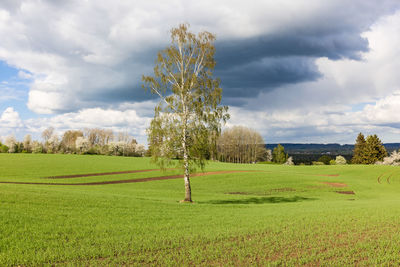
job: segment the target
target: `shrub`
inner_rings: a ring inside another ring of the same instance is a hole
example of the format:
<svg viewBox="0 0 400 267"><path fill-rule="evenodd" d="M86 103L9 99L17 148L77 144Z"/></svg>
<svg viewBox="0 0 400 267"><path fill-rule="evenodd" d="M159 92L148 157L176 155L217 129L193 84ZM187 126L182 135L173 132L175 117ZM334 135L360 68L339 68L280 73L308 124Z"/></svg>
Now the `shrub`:
<svg viewBox="0 0 400 267"><path fill-rule="evenodd" d="M336 157L335 161L337 165L345 165L347 162L345 158L342 156L340 155Z"/></svg>
<svg viewBox="0 0 400 267"><path fill-rule="evenodd" d="M329 165L336 165L337 164L335 160L333 160L333 159L329 161Z"/></svg>
<svg viewBox="0 0 400 267"><path fill-rule="evenodd" d="M331 157L327 155L325 155L321 156L318 160L318 162L321 162L326 165L329 165L331 160L333 159Z"/></svg>
<svg viewBox="0 0 400 267"><path fill-rule="evenodd" d="M285 163L283 164L288 165L294 165L292 157L289 157Z"/></svg>
<svg viewBox="0 0 400 267"><path fill-rule="evenodd" d="M3 153L8 153L9 148L5 145L0 143L0 152Z"/></svg>
<svg viewBox="0 0 400 267"><path fill-rule="evenodd" d="M100 154L97 148L96 147L93 147L89 148L86 152L85 150L84 154L92 155L95 155Z"/></svg>
<svg viewBox="0 0 400 267"><path fill-rule="evenodd" d="M319 161L314 161L313 160L312 165L324 165L324 163Z"/></svg>

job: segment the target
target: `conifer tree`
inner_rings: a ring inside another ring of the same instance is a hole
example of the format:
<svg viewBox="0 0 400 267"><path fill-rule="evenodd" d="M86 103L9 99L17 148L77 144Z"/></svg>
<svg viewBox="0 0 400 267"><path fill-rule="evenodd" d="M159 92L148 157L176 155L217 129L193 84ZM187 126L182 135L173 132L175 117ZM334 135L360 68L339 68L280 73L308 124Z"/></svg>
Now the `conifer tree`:
<svg viewBox="0 0 400 267"><path fill-rule="evenodd" d="M387 157L387 152L381 141L376 134L367 136L366 140L363 134L359 132L358 138L357 136L356 143L354 149L354 154L352 160L352 164L374 164L378 161L382 161L384 157Z"/></svg>
<svg viewBox="0 0 400 267"><path fill-rule="evenodd" d="M273 162L280 164L284 164L287 160L288 159L288 155L289 154L285 153L284 147L282 145L278 144L277 147L274 148L272 154L273 158Z"/></svg>
<svg viewBox="0 0 400 267"><path fill-rule="evenodd" d="M365 159L363 163L366 164L374 164L378 161L382 161L384 157L386 157L387 156L387 152L381 141L376 134L375 135L371 135L367 137L366 142L365 155L366 155Z"/></svg>
<svg viewBox="0 0 400 267"><path fill-rule="evenodd" d="M352 160L353 165L354 164L363 164L365 160L365 153L366 143L364 135L361 133L359 133L357 137L355 146L354 147L354 152Z"/></svg>

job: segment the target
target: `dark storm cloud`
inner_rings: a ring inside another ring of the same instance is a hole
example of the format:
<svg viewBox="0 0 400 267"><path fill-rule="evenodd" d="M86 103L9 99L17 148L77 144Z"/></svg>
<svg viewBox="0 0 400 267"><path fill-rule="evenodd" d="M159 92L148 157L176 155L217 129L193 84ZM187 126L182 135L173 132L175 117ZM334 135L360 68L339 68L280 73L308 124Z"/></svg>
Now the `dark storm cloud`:
<svg viewBox="0 0 400 267"><path fill-rule="evenodd" d="M261 92L265 92L286 84L292 84L309 81L314 81L322 76L319 72L315 64L315 59L321 57L326 57L333 60L347 58L356 60L360 60L360 53L368 51L368 41L360 36L360 32L324 32L324 29L315 29L302 34L295 32L288 32L285 34L263 36L241 40L235 40L218 42L216 56L217 64L216 75L221 78L222 83L224 90L224 96L244 98L242 97L255 97ZM235 105L235 101L228 101L228 104Z"/></svg>
<svg viewBox="0 0 400 267"><path fill-rule="evenodd" d="M2 58L11 58L15 66L37 75L33 80L27 107L36 112L62 112L93 106L107 106L127 101L140 102L155 97L141 88L141 74L150 75L159 50L164 49L170 41L169 29L185 21L191 23L193 31L209 30L217 35L216 52L217 65L215 73L221 80L224 91L224 101L229 105L242 106L250 98L255 98L261 93L276 90L282 86L317 80L322 77L315 63L316 58L326 57L332 60L345 59L360 60L360 54L369 50L368 41L360 35L382 16L390 14L400 7L399 0L386 0L276 1L255 1L250 5L241 1L219 1L213 4L213 10L208 9L212 1L176 1L176 13L171 11L171 5L161 5L155 1L122 5L112 4L108 1L57 1L3 0L0 4L5 27L0 27L1 33L8 39L0 45L6 52ZM49 101L42 101L45 96ZM55 104L49 106L47 102Z"/></svg>
<svg viewBox="0 0 400 267"><path fill-rule="evenodd" d="M224 40L216 43L216 56L217 66L214 74L221 79L221 84L224 90L225 104L240 106L245 103L242 98L254 98L261 92L266 92L286 84L292 84L309 81L314 81L322 76L315 65L315 59L325 57L335 60L345 58L360 60L360 53L368 51L368 41L360 36L360 31L345 29L319 28L313 25L313 28L286 32L236 40ZM150 97L150 93L146 93L138 89L125 91L131 97L140 101ZM140 62L148 61L149 66L153 62L157 52L153 49L143 53L140 57ZM123 90L120 95L123 99Z"/></svg>
<svg viewBox="0 0 400 267"><path fill-rule="evenodd" d="M149 91L144 89L136 84L132 84L131 87L123 87L115 88L111 91L107 91L103 93L98 95L98 97L94 99L92 95L88 94L87 96L83 95L82 98L84 100L94 100L102 102L112 102L110 103L131 101L133 99L137 102L139 102L151 99L158 99L158 96L153 94Z"/></svg>
<svg viewBox="0 0 400 267"><path fill-rule="evenodd" d="M318 80L322 75L315 64L316 58L325 57L334 60L346 58L360 60L361 52L367 52L369 48L367 40L360 35L368 29L380 12L388 12L388 8L378 11L370 9L367 5L361 5L358 13L355 5L351 5L351 7L340 12L332 10L328 13L319 14L298 23L294 21L284 29L277 28L269 33L247 38L244 37L218 40L216 44L216 57L217 65L215 71L215 76L221 78L221 84L224 90L224 102L229 105L240 106L246 103L245 98L255 98L259 93L273 90L283 85ZM125 88L117 89L115 94L108 94L104 99L117 100L126 97L140 101L152 98L151 93L145 93L138 85L137 80ZM132 57L132 61L139 62L144 65L153 66L158 51L165 47L153 48L144 50ZM119 68L129 69L130 59Z"/></svg>
<svg viewBox="0 0 400 267"><path fill-rule="evenodd" d="M221 84L224 90L224 96L241 98L246 97L253 97L258 95L262 91L271 90L282 85L287 84L315 80L321 76L315 64L313 59L302 57L286 57L284 58L267 58L241 65L234 65L231 67L228 65L223 66L216 71L216 76L220 77L222 82Z"/></svg>
<svg viewBox="0 0 400 267"><path fill-rule="evenodd" d="M216 75L221 78L225 96L230 97L224 101L231 105L239 105L244 104L243 98L254 98L261 92L267 92L286 84L294 84L309 81L314 81L323 76L314 64L317 58L325 57L333 60L346 59L361 60L361 53L369 51L368 40L361 36L380 16L394 12L400 5L394 1L386 1L379 4L375 4L358 1L350 2L346 6L336 7L332 10L326 9L322 12L299 22L294 21L284 28L276 28L272 32L249 38L223 40L216 42L216 58L217 62ZM234 97L242 99L235 102Z"/></svg>
<svg viewBox="0 0 400 267"><path fill-rule="evenodd" d="M259 58L268 57L308 56L311 57L327 57L334 60L344 58L359 59L360 52L364 52L368 51L368 41L360 36L360 32L355 31L351 32L325 33L323 28L321 29L302 33L300 32L289 32L256 37L242 40L230 40L217 43L217 49L216 58L219 64L233 65L244 64L250 61L258 60Z"/></svg>

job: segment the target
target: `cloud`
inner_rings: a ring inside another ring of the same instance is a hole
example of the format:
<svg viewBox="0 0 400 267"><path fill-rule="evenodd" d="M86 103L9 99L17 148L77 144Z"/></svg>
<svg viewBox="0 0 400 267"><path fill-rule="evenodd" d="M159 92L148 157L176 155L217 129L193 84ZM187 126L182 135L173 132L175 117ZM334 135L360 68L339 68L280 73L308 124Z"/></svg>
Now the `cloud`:
<svg viewBox="0 0 400 267"><path fill-rule="evenodd" d="M128 101L137 102L153 99L151 95L145 93L141 87L141 75L150 73L157 52L168 44L170 28L182 22L191 22L193 31L208 30L217 34L218 39L216 56L218 61L216 72L221 77L228 105L244 105L243 98L255 98L261 93L270 92L285 84L296 84L307 81L314 81L321 77L314 60L320 57L326 57L332 60L359 59L360 53L368 51L368 40L360 34L366 31L376 19L398 7L398 2L393 0L379 1L310 1L255 1L252 5L239 1L175 1L127 2L110 5L109 1L3 1L0 5L0 35L8 37L0 43L0 59L17 68L25 70L32 79L27 106L36 113L62 113L97 107L108 108L112 105Z"/></svg>
<svg viewBox="0 0 400 267"><path fill-rule="evenodd" d="M21 119L20 118L19 113L15 111L12 107L7 107L3 112L0 118L0 127L4 129L1 130L3 131L6 129L11 129L23 127L23 124Z"/></svg>
<svg viewBox="0 0 400 267"><path fill-rule="evenodd" d="M400 118L398 114L400 110L400 90L391 95L379 100L374 104L368 104L361 113L361 115L365 116L365 120L371 124L378 125L387 126L400 129Z"/></svg>
<svg viewBox="0 0 400 267"><path fill-rule="evenodd" d="M18 77L21 79L25 80L29 80L33 78L33 75L25 71L20 70L18 73Z"/></svg>
<svg viewBox="0 0 400 267"><path fill-rule="evenodd" d="M229 100L233 99L254 98L258 96L260 92L267 92L275 89L283 85L291 84L295 84L306 81L314 81L321 77L321 75L313 60L305 57L293 57L289 58L272 58L260 60L241 65L228 68L222 71L218 71L217 74L222 79L222 88L230 88L224 91L224 97L227 97L228 101L224 101L228 104L233 104Z"/></svg>
<svg viewBox="0 0 400 267"><path fill-rule="evenodd" d="M250 5L241 1L137 1L112 4L108 1L52 1L9 0L0 2L0 34L7 37L0 44L0 59L19 70L18 77L29 86L27 106L36 113L56 115L22 120L14 109L3 111L5 118L0 121L10 131L24 131L39 134L47 127L54 126L60 134L64 130L91 127L109 128L118 131L126 129L142 142L146 140L145 130L153 114L155 98L141 88L141 74L151 74L157 52L169 44L169 29L183 22L189 22L193 31L209 30L217 35L216 50L217 65L215 73L220 79L224 92L224 103L230 105L232 118L228 125L245 125L259 130L268 142L352 142L359 131L381 133L391 140L398 138L400 121L395 117L399 100L394 92L400 89L400 76L396 73L400 67L400 38L398 34L400 22L400 4L397 0L347 1L343 0L321 1L317 0L291 1L255 1ZM0 101L6 101L24 96L9 84L0 84ZM371 104L353 111L354 107L367 102Z"/></svg>
<svg viewBox="0 0 400 267"><path fill-rule="evenodd" d="M20 100L24 97L25 93L21 90L18 90L12 87L12 85L5 83L1 83L0 86L0 93L1 91L0 98L0 103L12 100Z"/></svg>
<svg viewBox="0 0 400 267"><path fill-rule="evenodd" d="M374 23L368 31L361 35L368 40L369 50L361 54L361 60L354 60L346 58L338 60L333 60L325 57L319 58L315 61L317 71L321 76L313 81L305 81L294 84L283 84L271 90L264 90L255 98L245 100L242 105L245 109L270 111L277 110L291 110L316 111L330 107L330 112L343 112L345 108L351 110L353 105L369 102L375 102L387 96L400 89L400 77L397 72L400 67L400 38L398 34L400 22L400 12L384 17Z"/></svg>

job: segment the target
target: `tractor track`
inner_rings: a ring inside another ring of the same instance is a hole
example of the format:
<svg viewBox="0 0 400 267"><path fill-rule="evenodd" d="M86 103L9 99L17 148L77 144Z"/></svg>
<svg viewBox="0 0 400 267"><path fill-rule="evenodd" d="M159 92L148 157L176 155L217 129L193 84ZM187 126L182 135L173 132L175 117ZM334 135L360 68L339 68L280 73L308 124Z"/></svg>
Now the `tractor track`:
<svg viewBox="0 0 400 267"><path fill-rule="evenodd" d="M168 180L172 179L183 178L183 175L169 175L171 176L150 177L146 178L130 179L123 180L107 181L79 183L59 183L37 182L17 182L5 181L1 181L0 184L15 184L36 185L57 185L72 186L95 185L121 184L124 183L132 183L145 182L161 180ZM258 172L256 171L244 171L238 170L236 171L217 171L201 173L196 173L191 175L191 177L205 176L217 174L241 173L244 172Z"/></svg>
<svg viewBox="0 0 400 267"><path fill-rule="evenodd" d="M377 178L377 182L380 184L382 184L384 179L385 180L387 180L385 181L389 184L391 184L391 179L392 181L395 176L395 175L399 174L398 170L396 173L396 171L394 172L387 172L380 174Z"/></svg>
<svg viewBox="0 0 400 267"><path fill-rule="evenodd" d="M45 179L56 179L75 178L87 177L96 176L117 175L122 174L139 173L143 172L160 171L160 169L146 169L144 170L138 170L122 171L114 172L94 173L84 174L66 175L54 176L44 177L41 178ZM172 169L166 169L169 170L174 170Z"/></svg>

